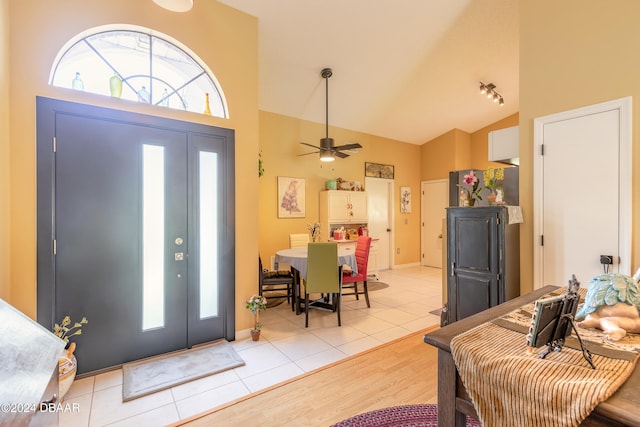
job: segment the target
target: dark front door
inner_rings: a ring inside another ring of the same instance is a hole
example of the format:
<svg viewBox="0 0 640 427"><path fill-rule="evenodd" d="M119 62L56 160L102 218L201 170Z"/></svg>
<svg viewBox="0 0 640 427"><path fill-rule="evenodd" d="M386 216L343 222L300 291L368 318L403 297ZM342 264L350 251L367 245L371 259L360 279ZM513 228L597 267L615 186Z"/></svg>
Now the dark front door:
<svg viewBox="0 0 640 427"><path fill-rule="evenodd" d="M85 315L89 321L81 336L75 337L80 372L87 372L225 337L233 340L233 262L233 228L227 226L233 210L229 160L233 142L230 131L52 100L38 98L38 320L47 326L69 314L75 322ZM51 137L54 142L47 156L47 140Z"/></svg>

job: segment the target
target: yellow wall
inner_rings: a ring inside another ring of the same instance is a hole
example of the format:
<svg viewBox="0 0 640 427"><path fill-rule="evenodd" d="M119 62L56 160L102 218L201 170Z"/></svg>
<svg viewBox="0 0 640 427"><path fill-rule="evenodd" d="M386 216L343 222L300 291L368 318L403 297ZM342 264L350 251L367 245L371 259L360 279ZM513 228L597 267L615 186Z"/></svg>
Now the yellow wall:
<svg viewBox="0 0 640 427"><path fill-rule="evenodd" d="M520 203L523 209L524 223L521 228L521 292L532 290L533 270L533 183L533 118L633 95L635 105L640 97L640 56L638 52L640 4L637 0L619 0L614 2L603 0L570 0L559 2L552 0L521 1L520 13ZM632 237L632 274L640 265L640 234L635 226ZM639 133L634 130L632 164L635 171L640 166ZM632 123L633 129L637 130L640 123L640 110L634 106ZM640 198L633 197L633 221L638 219ZM640 189L640 174L633 173L633 189ZM588 170L587 185L589 179L597 179L597 173ZM582 173L573 165L566 165L575 172Z"/></svg>
<svg viewBox="0 0 640 427"><path fill-rule="evenodd" d="M10 223L10 183L9 179L10 159L9 132L9 32L9 0L0 0L0 299L10 300L10 282L11 278L10 271L10 240L11 236Z"/></svg>
<svg viewBox="0 0 640 427"><path fill-rule="evenodd" d="M470 168L471 163L470 134L458 129L454 129L422 145L420 150L421 160L421 180L426 180L449 179L449 171Z"/></svg>
<svg viewBox="0 0 640 427"><path fill-rule="evenodd" d="M52 2L37 0L10 0L10 96L0 97L9 100L11 126L10 133L10 226L11 276L10 302L29 316L36 317L36 277L35 96L43 96L236 129L236 329L251 327L251 316L241 302L255 292L257 273L256 263L258 224L258 202L254 196L258 190L256 167L258 148L258 40L256 19L214 1L196 1L192 10L185 13L173 13L160 8L150 1L113 0L103 1L69 0ZM225 92L231 117L227 120L191 113L164 109L48 86L48 80L51 67L60 48L75 35L96 26L119 23L138 25L169 35L192 49L213 71ZM6 188L0 185L0 231L5 239L3 220L6 216ZM6 160L0 160L0 170L5 170ZM2 142L0 149L6 152L6 143Z"/></svg>
<svg viewBox="0 0 640 427"><path fill-rule="evenodd" d="M486 169L490 166L497 167L505 167L503 164L488 161L488 133L494 130L501 129L518 125L518 112L489 125L470 134L458 129L454 129L426 143L421 146L421 180L427 180L448 179L450 171L466 169Z"/></svg>
<svg viewBox="0 0 640 427"><path fill-rule="evenodd" d="M296 155L314 151L311 147L302 146L300 142L318 145L320 138L325 137L325 125L262 111L260 115L260 145L265 173L260 179L259 190L259 226L260 230L259 241L260 253L264 263L278 250L289 246L288 237L290 233L307 233L306 224L319 221L319 192L325 188L326 181L337 178L364 183L364 161L395 165L394 212L395 241L393 246L401 249L400 254L394 254L394 264L399 265L419 262L420 244L420 211L419 207L420 177L420 146L329 126L329 136L334 138L336 146L349 142L359 142L363 147L357 153L327 164L320 163L318 154L297 157ZM281 219L277 217L277 176L297 177L306 179L306 217L299 219ZM412 187L412 214L401 214L399 210L399 195L401 186Z"/></svg>

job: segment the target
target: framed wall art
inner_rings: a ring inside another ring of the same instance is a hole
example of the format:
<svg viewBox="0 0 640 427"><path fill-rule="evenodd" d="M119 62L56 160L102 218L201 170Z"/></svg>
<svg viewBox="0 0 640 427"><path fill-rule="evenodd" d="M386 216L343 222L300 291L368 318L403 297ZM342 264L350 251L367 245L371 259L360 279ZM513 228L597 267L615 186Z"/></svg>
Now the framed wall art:
<svg viewBox="0 0 640 427"><path fill-rule="evenodd" d="M400 190L400 209L401 213L411 213L411 188L409 187L401 187Z"/></svg>
<svg viewBox="0 0 640 427"><path fill-rule="evenodd" d="M277 183L278 189L277 193L278 197L278 218L303 218L306 216L305 207L305 178L283 177L277 177Z"/></svg>
<svg viewBox="0 0 640 427"><path fill-rule="evenodd" d="M394 165L388 165L375 163L365 162L365 177L372 177L390 179L394 178Z"/></svg>

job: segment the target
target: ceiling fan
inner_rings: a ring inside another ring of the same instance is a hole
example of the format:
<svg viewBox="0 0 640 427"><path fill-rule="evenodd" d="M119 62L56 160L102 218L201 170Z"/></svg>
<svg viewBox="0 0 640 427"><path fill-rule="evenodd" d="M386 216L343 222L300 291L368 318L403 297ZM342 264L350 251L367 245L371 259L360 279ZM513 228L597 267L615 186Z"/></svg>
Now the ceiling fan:
<svg viewBox="0 0 640 427"><path fill-rule="evenodd" d="M311 154L320 153L320 161L331 161L335 160L335 157L344 158L348 157L350 155L341 151L345 150L349 150L363 147L357 143L352 143L339 146L334 146L334 139L328 137L328 80L332 75L332 70L329 68L324 68L321 72L321 77L325 78L326 86L326 137L320 139L320 146L316 146L308 143L301 142L301 144L320 150L318 151L297 155L302 156Z"/></svg>

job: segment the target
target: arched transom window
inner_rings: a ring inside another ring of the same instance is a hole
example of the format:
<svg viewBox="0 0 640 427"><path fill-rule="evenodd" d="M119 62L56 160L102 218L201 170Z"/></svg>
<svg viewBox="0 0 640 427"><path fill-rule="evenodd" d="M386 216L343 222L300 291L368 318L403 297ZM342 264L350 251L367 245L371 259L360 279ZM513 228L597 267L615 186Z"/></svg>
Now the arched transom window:
<svg viewBox="0 0 640 427"><path fill-rule="evenodd" d="M89 92L136 102L148 103L158 106L207 114L228 119L227 105L222 91L214 75L201 60L184 46L164 35L160 37L157 32L137 28L114 29L110 27L95 29L77 36L66 44L60 51L51 71L50 84L54 86Z"/></svg>

